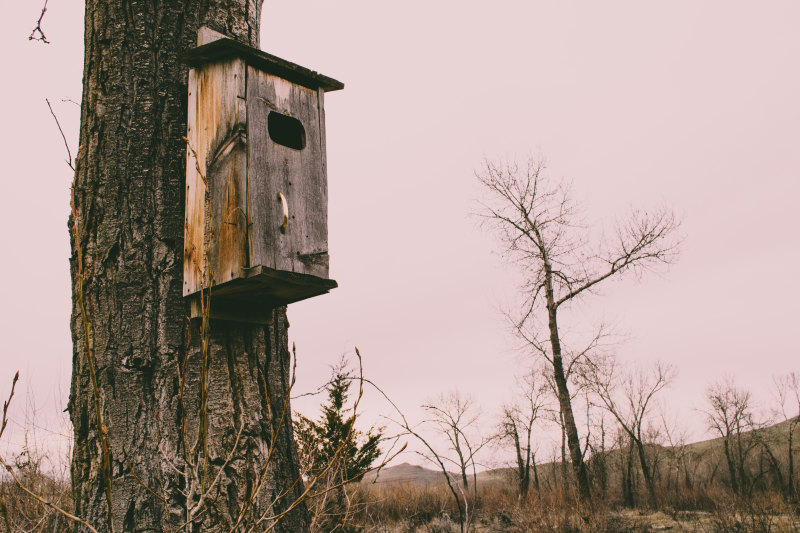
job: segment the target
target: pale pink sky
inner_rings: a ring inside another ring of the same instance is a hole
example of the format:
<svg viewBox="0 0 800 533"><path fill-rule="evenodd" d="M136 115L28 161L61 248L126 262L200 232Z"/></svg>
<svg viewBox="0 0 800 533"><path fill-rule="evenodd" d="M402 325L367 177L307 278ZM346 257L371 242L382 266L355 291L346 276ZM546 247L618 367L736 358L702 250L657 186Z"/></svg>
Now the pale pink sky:
<svg viewBox="0 0 800 533"><path fill-rule="evenodd" d="M795 205L800 191L800 32L800 2L780 2L395 2L265 2L262 49L343 81L347 88L326 98L329 169L331 273L341 286L329 295L289 306L290 332L300 355L298 393L326 381L329 364L358 344L368 373L414 418L418 404L455 387L475 395L490 414L508 399L514 374L527 362L514 348L497 308L512 301L518 273L501 263L493 237L480 230L469 215L480 195L472 173L484 157L546 156L551 174L570 179L591 223L607 223L631 206L671 205L682 218L686 239L679 263L640 282L613 283L561 319L565 326L609 321L632 336L619 350L623 359L667 360L681 369L669 402L685 418L693 418L709 383L727 373L765 399L771 375L799 370L797 342L800 294L800 213ZM70 176L63 145L43 98L53 101L75 153L78 107L61 99L80 100L83 3L76 0L52 0L44 24L50 46L26 40L40 7L33 1L7 6L1 23L4 58L2 153L6 177L0 204L3 294L0 329L5 348L0 364L0 395L6 395L13 370L22 370L24 386L44 409L65 406L70 370L68 243L66 225ZM376 402L368 402L369 415L387 410ZM295 408L311 410L315 400L302 400Z"/></svg>

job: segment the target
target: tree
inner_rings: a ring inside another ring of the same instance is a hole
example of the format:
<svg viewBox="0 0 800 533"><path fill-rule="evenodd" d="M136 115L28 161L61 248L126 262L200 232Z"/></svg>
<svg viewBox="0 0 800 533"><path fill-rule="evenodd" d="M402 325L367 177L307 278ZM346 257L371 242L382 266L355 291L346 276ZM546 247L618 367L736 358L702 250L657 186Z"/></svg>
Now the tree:
<svg viewBox="0 0 800 533"><path fill-rule="evenodd" d="M298 443L301 468L307 478L318 480L313 489L313 498L309 505L312 517L309 531L346 531L352 508L346 490L347 483L360 481L381 453L379 446L382 436L382 429L371 428L365 433L355 428L358 415L357 409L361 396L360 387L358 397L352 407L346 408L350 387L354 378L348 370L346 360L342 359L332 370L332 376L325 388L328 394L328 400L322 407L321 416L317 422L299 414L295 421L295 432ZM363 386L363 379L359 379L359 386Z"/></svg>
<svg viewBox="0 0 800 533"><path fill-rule="evenodd" d="M541 415L542 410L546 408L545 398L547 384L537 383L538 371L532 370L520 381L520 393L517 401L504 405L498 435L500 440L509 441L514 445L516 464L516 473L519 495L520 499L526 499L531 482L530 473L533 468L536 491L540 488L535 459L535 451L532 446L532 435L534 425Z"/></svg>
<svg viewBox="0 0 800 533"><path fill-rule="evenodd" d="M452 497L457 509L459 525L461 533L468 533L474 520L474 511L471 510L468 495L465 491L466 487L462 476L462 485L453 479L446 463L453 464L453 460L438 452L431 442L422 435L417 427L412 425L399 407L380 388L374 387L391 406L395 412L396 418L386 418L398 425L404 432L396 436L412 435L428 452L418 451L416 452L427 460L435 464L441 472L449 492ZM488 439L478 446L474 447L465 444L473 457L480 447L488 443ZM477 498L477 486L473 481L473 503ZM474 460L471 464L473 468L473 475L475 479ZM399 451L405 450L405 443Z"/></svg>
<svg viewBox="0 0 800 533"><path fill-rule="evenodd" d="M747 493L749 480L745 467L747 457L757 443L753 430L756 429L752 409L750 392L737 387L731 379L726 379L713 384L707 391L706 396L709 406L705 413L709 428L719 434L722 439L723 450L732 490L738 495L743 496Z"/></svg>
<svg viewBox="0 0 800 533"><path fill-rule="evenodd" d="M316 422L302 415L298 415L295 422L295 431L299 449L300 460L304 471L311 475L317 475L336 461L337 476L343 481L360 481L364 474L381 454L379 446L382 436L381 429L371 428L365 433L355 428L356 414L345 408L353 378L346 366L346 361L342 360L333 370L331 379L326 387L328 394L327 404L323 404L321 418Z"/></svg>
<svg viewBox="0 0 800 533"><path fill-rule="evenodd" d="M492 438L482 438L475 431L481 412L480 408L476 405L472 396L462 394L456 389L445 395L440 395L436 402L422 406L431 416L426 422L433 424L437 429L438 433L444 436L448 440L449 451L453 453L454 457L441 456L443 460L452 464L458 469L463 487L467 488L469 484L468 473L472 470L473 484L474 490L476 482L476 456L480 450L490 442Z"/></svg>
<svg viewBox="0 0 800 533"><path fill-rule="evenodd" d="M517 332L530 346L550 363L567 439L572 467L577 480L580 497L585 502L590 500L591 493L570 395L568 381L570 368L589 348L571 353L565 349L558 321L558 312L573 301L592 292L607 280L626 273L640 274L655 265L672 262L676 257L679 241L677 221L670 210L662 209L652 212L634 211L617 227L615 239L590 248L587 242L586 230L578 225L576 210L566 186L547 177L541 162L530 159L524 167L512 162L501 164L487 161L476 175L489 196L480 214L485 222L497 231L508 257L518 264L526 277L522 290L524 297L523 314L515 323ZM547 324L546 332L541 332L539 326ZM565 354L568 358L568 366L564 365Z"/></svg>
<svg viewBox="0 0 800 533"><path fill-rule="evenodd" d="M670 462L670 472L667 478L667 491L671 485L676 495L679 491L681 475L683 479L683 486L687 489L693 489L692 466L696 469L699 462L691 457L687 443L689 439L688 431L678 417L669 417L663 407L659 414L662 428L668 444L668 458Z"/></svg>
<svg viewBox="0 0 800 533"><path fill-rule="evenodd" d="M85 51L79 152L72 191L71 244L73 371L69 405L75 440L71 471L76 513L101 531L174 531L185 524L184 531L244 531L276 526L276 518L286 512L276 530L305 531L308 519L303 506L296 504L303 492L292 435L288 396L291 383L291 355L288 349L286 307L272 309L270 326L187 319L187 307L182 296L185 173L188 69L180 57L197 44L198 30L202 25L248 45L258 46L262 0L193 0L155 3L86 0Z"/></svg>
<svg viewBox="0 0 800 533"><path fill-rule="evenodd" d="M594 393L608 412L614 417L631 442L631 447L635 446L651 505L657 505L653 467L648 459L646 451L644 430L649 408L655 395L670 384L676 376L676 368L658 361L652 368L646 369L640 367L627 372L620 372L615 358L606 358L599 360L590 360L585 363L583 376L587 385Z"/></svg>
<svg viewBox="0 0 800 533"><path fill-rule="evenodd" d="M800 421L800 375L794 372L784 375L775 377L773 381L774 385L773 391L776 403L775 414L784 420L786 427L787 457L787 473L783 488L784 494L789 501L795 501L796 497L794 466L794 452L793 448L794 434ZM772 453L768 448L771 459L775 462L779 472L779 466Z"/></svg>

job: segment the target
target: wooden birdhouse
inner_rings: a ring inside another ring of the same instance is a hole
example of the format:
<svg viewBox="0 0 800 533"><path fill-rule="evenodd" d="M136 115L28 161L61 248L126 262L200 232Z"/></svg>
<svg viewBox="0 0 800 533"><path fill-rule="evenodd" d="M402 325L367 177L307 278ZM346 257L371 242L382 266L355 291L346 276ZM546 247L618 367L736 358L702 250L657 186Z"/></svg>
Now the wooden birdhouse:
<svg viewBox="0 0 800 533"><path fill-rule="evenodd" d="M329 278L324 92L342 89L343 83L224 37L191 50L185 58L190 67L188 105L186 195L183 295L192 299L192 316L200 316L199 292L210 287L211 317L265 323L273 307L324 294L338 285Z"/></svg>

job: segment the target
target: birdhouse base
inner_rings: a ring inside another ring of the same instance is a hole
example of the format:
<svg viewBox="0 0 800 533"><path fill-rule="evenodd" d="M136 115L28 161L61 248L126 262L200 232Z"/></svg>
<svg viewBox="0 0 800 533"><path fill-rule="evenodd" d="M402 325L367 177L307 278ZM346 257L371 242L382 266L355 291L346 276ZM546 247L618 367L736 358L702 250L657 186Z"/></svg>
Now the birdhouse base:
<svg viewBox="0 0 800 533"><path fill-rule="evenodd" d="M211 319L268 325L272 323L273 309L284 305L327 293L338 286L336 281L305 274L282 271L260 265L245 270L243 277L212 287L208 312ZM190 304L192 318L201 318L203 314L199 293L188 296Z"/></svg>

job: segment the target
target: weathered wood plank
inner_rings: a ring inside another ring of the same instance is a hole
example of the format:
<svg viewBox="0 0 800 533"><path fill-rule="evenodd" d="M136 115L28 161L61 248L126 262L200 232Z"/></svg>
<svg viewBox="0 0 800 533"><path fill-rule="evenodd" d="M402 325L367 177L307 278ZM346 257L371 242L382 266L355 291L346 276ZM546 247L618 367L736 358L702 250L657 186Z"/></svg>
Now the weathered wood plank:
<svg viewBox="0 0 800 533"><path fill-rule="evenodd" d="M283 271L261 266L257 266L246 270L244 277L212 290L212 295L247 303L263 302L274 306L283 305L326 293L339 285L334 280L322 279L315 276L300 273Z"/></svg>
<svg viewBox="0 0 800 533"><path fill-rule="evenodd" d="M261 265L278 269L277 249L280 244L278 232L278 187L272 184L273 179L270 175L270 163L264 147L268 137L267 128L267 117L273 106L274 95L270 95L260 81L259 70L248 66L247 107L248 135L248 218L252 235L249 242L250 254L250 266Z"/></svg>
<svg viewBox="0 0 800 533"><path fill-rule="evenodd" d="M204 65L190 71L190 79L187 166L186 216L184 260L184 296L198 292L211 278L216 285L240 277L242 268L247 266L247 238L246 209L247 185L246 112L245 99L246 91L245 66L243 61L236 59ZM205 248L211 243L210 264L205 259ZM207 201L207 190L212 200L210 206Z"/></svg>
<svg viewBox="0 0 800 533"><path fill-rule="evenodd" d="M195 292L201 288L204 269L203 249L205 222L205 203L206 187L201 175L196 166L200 167L204 162L197 151L198 147L198 136L201 126L197 124L198 73L196 69L189 69L189 80L187 132L188 146L186 152L186 170L184 244L183 263L184 269L183 280L183 295L186 296Z"/></svg>
<svg viewBox="0 0 800 533"><path fill-rule="evenodd" d="M261 70L275 74L293 82L315 90L321 88L327 91L334 91L344 89L344 84L339 81L283 59L243 44L228 38L215 39L184 54L183 58L186 63L193 67L210 62L224 59L239 58Z"/></svg>
<svg viewBox="0 0 800 533"><path fill-rule="evenodd" d="M248 181L249 201L252 226L250 266L261 265L291 272L311 274L324 278L328 278L327 241L327 188L323 164L324 154L320 128L319 91L300 86L268 73L250 67L248 71L248 116L249 158ZM305 132L305 146L299 150L277 143L269 135L269 113L277 113L299 120ZM285 232L280 230L281 213L278 192L286 198L289 209L289 222Z"/></svg>
<svg viewBox="0 0 800 533"><path fill-rule="evenodd" d="M322 279L312 275L281 271L262 266L258 266L246 270L244 276L223 285L218 285L211 289L210 318L255 323L263 323L271 317L271 309L327 293L338 286L335 280ZM191 318L202 317L199 294L190 299Z"/></svg>

